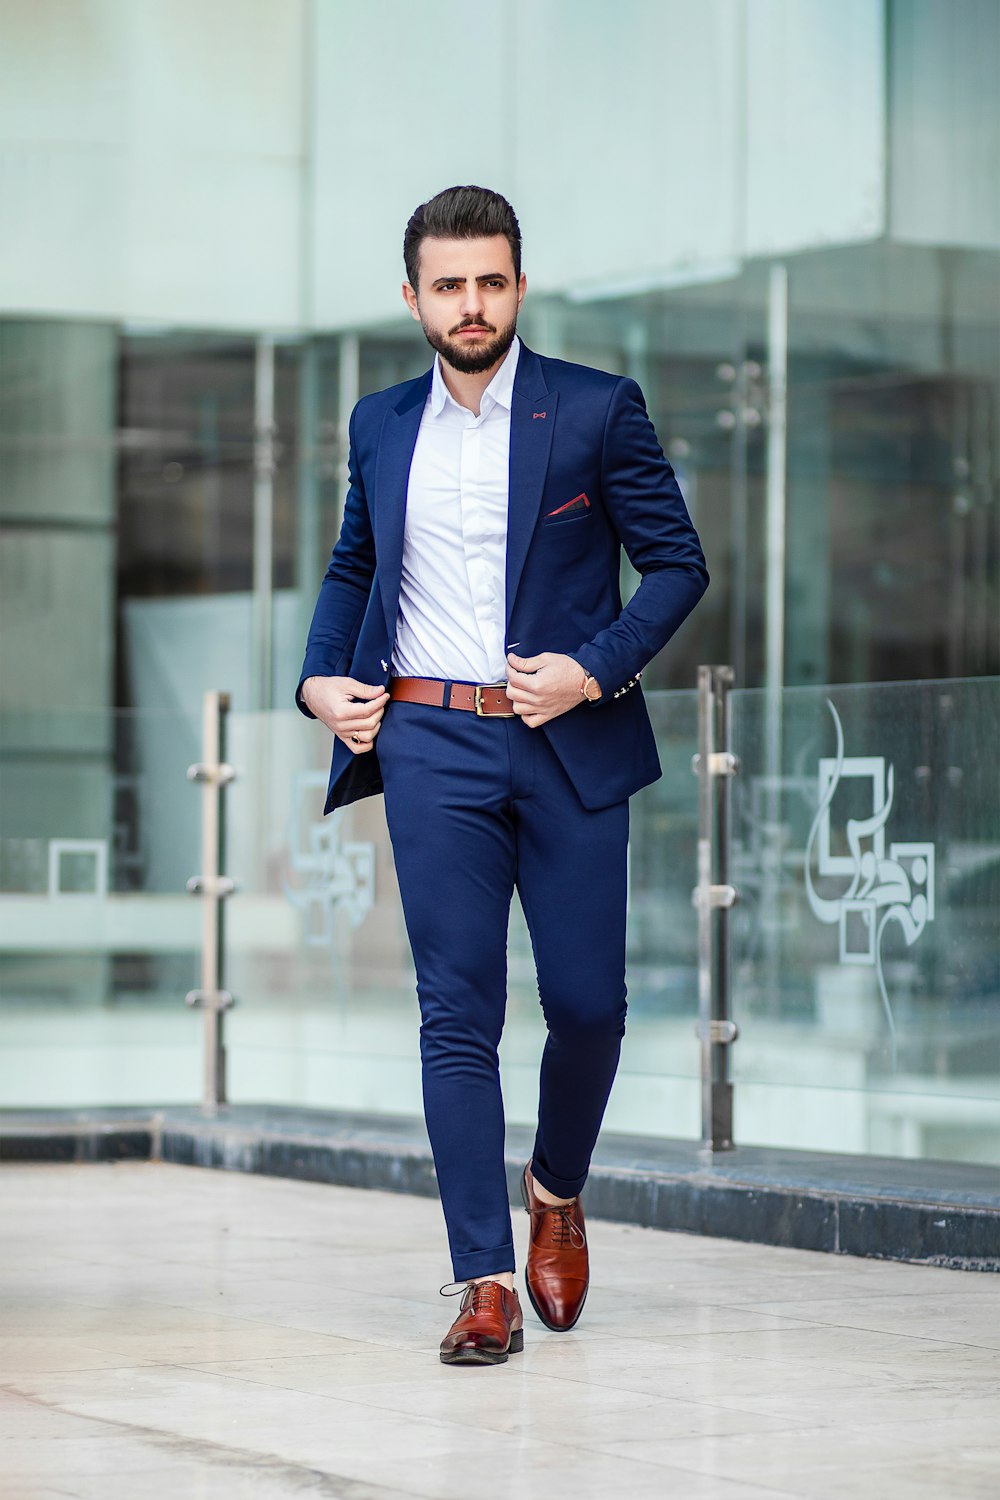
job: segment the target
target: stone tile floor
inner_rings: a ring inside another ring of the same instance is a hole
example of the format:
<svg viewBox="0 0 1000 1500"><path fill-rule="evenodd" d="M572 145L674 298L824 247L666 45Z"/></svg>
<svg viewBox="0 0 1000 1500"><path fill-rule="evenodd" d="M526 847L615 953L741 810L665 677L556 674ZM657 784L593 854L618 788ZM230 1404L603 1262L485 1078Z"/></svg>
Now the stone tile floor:
<svg viewBox="0 0 1000 1500"><path fill-rule="evenodd" d="M733 1243L596 1222L590 1226L593 1278L584 1319L569 1334L550 1334L526 1311L526 1350L501 1367L448 1368L437 1361L437 1345L458 1307L436 1291L450 1276L439 1204L431 1200L143 1162L100 1165L9 1165L0 1172L0 1500L287 1500L431 1497L435 1500L618 1500L777 1500L781 1497L949 1500L1000 1495L1000 1278ZM515 1210L515 1233L523 1254L526 1220Z"/></svg>

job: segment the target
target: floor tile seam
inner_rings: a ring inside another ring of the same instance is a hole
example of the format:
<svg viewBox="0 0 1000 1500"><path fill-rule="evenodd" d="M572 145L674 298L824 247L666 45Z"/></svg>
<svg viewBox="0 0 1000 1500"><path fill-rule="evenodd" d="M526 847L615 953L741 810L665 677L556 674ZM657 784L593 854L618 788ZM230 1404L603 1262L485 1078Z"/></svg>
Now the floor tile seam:
<svg viewBox="0 0 1000 1500"><path fill-rule="evenodd" d="M903 1330L871 1327L864 1324L856 1324L844 1322L826 1322L817 1318L813 1321L816 1329L836 1329L846 1333L860 1333L871 1334L881 1337L906 1339L912 1343L918 1343L940 1345L942 1349L970 1349L991 1351L1000 1355L1000 1341L996 1344L981 1344L971 1343L966 1340L946 1339L926 1334L908 1332ZM741 1332L770 1334L771 1330L742 1330ZM800 1333L802 1329L784 1330L790 1333ZM783 1330L772 1330L777 1334Z"/></svg>
<svg viewBox="0 0 1000 1500"><path fill-rule="evenodd" d="M220 1308L218 1314L239 1323L245 1323L256 1326L261 1325L291 1330L302 1331L296 1324L276 1324L264 1317L238 1313L230 1313ZM414 1298L393 1297L380 1291L376 1300L381 1304L386 1301L390 1301L402 1311L412 1309L425 1309L426 1303L422 1300ZM189 1304L172 1300L152 1300L149 1305L189 1312L194 1311ZM347 1337L341 1334L330 1334L320 1330L315 1330L320 1336L335 1337ZM359 1305L365 1300L359 1295L357 1300ZM280 1304L280 1298L275 1300ZM202 1313L207 1310L199 1309Z"/></svg>
<svg viewBox="0 0 1000 1500"><path fill-rule="evenodd" d="M753 1485L766 1491L781 1488L783 1480L780 1474L759 1482L736 1476L721 1467L697 1467L691 1462L685 1463L675 1455L666 1454L663 1460L649 1459L642 1461L658 1467L668 1468L704 1479L731 1484ZM787 1452L788 1463L800 1466L806 1474L821 1475L842 1474L844 1466L844 1450L820 1461L810 1460L808 1454ZM899 1455L869 1452L862 1461L852 1461L852 1477L867 1473L875 1475L900 1466ZM729 1460L734 1458L730 1440L737 1441L760 1434L737 1433L716 1435L709 1441L730 1446ZM703 1437L690 1436L655 1440L666 1447L677 1444L703 1443ZM810 1435L829 1436L829 1429L816 1429L814 1435L807 1429L793 1429L789 1435L799 1441L807 1441ZM575 1449L601 1456L622 1459L622 1454L578 1444ZM705 1454L707 1464L726 1462L727 1454ZM954 1456L949 1454L949 1461L953 1466ZM910 1460L910 1471L917 1460ZM767 1437L784 1435L767 1433Z"/></svg>
<svg viewBox="0 0 1000 1500"><path fill-rule="evenodd" d="M881 1295L867 1290L855 1292L848 1289L841 1295L822 1295L822 1289L816 1289L818 1295L788 1298L770 1298L746 1302L729 1298L716 1301L695 1301L680 1305L686 1307L711 1308L731 1314L755 1313L761 1316L796 1319L802 1315L783 1309L800 1307L805 1310L812 1304L859 1305L867 1311L867 1303L882 1306L888 1303L899 1313L912 1312L911 1303L933 1301L940 1313L956 1311L950 1304L959 1303L959 1310L974 1312L982 1306L997 1306L997 1284L984 1275L982 1292L969 1290L968 1280L964 1279L955 1287L902 1293L887 1291ZM808 1313L809 1318L816 1317L816 1313ZM942 1275L952 1274L942 1269ZM849 1262L854 1257L843 1257Z"/></svg>
<svg viewBox="0 0 1000 1500"><path fill-rule="evenodd" d="M629 1454L629 1461L641 1464L654 1472L668 1470L671 1474L697 1478L721 1484L731 1489L733 1495L738 1498L741 1490L771 1494L777 1489L779 1493L787 1493L791 1500L793 1496L808 1500L813 1498L798 1491L782 1491L774 1480L758 1481L725 1473L710 1469L693 1467L689 1464L679 1463L674 1456L661 1461ZM624 1455L604 1449L595 1448L585 1443L576 1443L571 1449L567 1444L567 1451L578 1453L582 1451L598 1457L622 1460ZM699 1441L702 1439L689 1437L675 1441ZM726 1500L725 1494L721 1494L718 1500Z"/></svg>
<svg viewBox="0 0 1000 1500"><path fill-rule="evenodd" d="M730 1338L736 1335L749 1334L775 1335L784 1332L796 1333L806 1329L821 1331L831 1325L800 1318L789 1318L783 1320L798 1325L791 1329L773 1328L754 1328L690 1330L681 1332L652 1335L648 1332L642 1333L619 1332L601 1333L598 1337L630 1342L651 1347L668 1345L669 1341L694 1339L701 1340Z"/></svg>
<svg viewBox="0 0 1000 1500"><path fill-rule="evenodd" d="M942 1339L927 1335L905 1333L890 1329L870 1329L862 1325L826 1321L816 1318L796 1318L790 1315L773 1315L800 1326L789 1328L759 1328L695 1330L657 1335L616 1332L597 1335L600 1337L649 1345L666 1346L670 1341L695 1339L699 1340L731 1338L740 1335L756 1335L769 1336L807 1332L822 1332L832 1328L848 1333L864 1332L886 1337L897 1337L950 1347L993 1348L989 1345L965 1345L962 1341Z"/></svg>
<svg viewBox="0 0 1000 1500"><path fill-rule="evenodd" d="M755 1410L727 1404L720 1401L708 1401L694 1395L674 1396L665 1396L659 1395L650 1403L655 1406L660 1405L667 1406L676 1404L701 1408L707 1411L722 1412L729 1416L751 1419L758 1419L764 1414ZM788 1418L787 1423L777 1427L768 1427L762 1435L780 1437L787 1434L796 1434L803 1428L803 1424ZM708 1438L713 1441L720 1436L739 1436L748 1434L735 1433L731 1434L687 1434L684 1438L666 1439L670 1441L683 1441L701 1437ZM753 1432L752 1426L748 1431Z"/></svg>
<svg viewBox="0 0 1000 1500"><path fill-rule="evenodd" d="M301 1391L298 1387L281 1385L274 1388L291 1391L298 1390L300 1394L323 1396L350 1404L380 1410L391 1410L402 1416L413 1415L415 1419L424 1420L424 1414L414 1414L357 1397L343 1395L340 1390L328 1392ZM548 1382L561 1379L549 1371L539 1371L515 1366L510 1369L521 1384L528 1382L535 1383L541 1381ZM435 1352L429 1344L426 1349L405 1351L428 1360L428 1367L436 1373ZM201 1373L215 1374L220 1372L204 1371L197 1365L186 1362L174 1362L161 1368L174 1368ZM237 1374L233 1377L242 1383L268 1386L276 1383L253 1379ZM617 1395L624 1394L620 1388L601 1385L595 1382L585 1381L579 1383L599 1389L612 1391ZM678 1399L656 1395L643 1402L643 1406L654 1406L668 1400ZM395 1354L399 1353L398 1346L373 1346ZM448 1425L455 1425L449 1418L441 1418ZM632 1395L642 1396L646 1393L625 1392ZM221 1378L228 1378L229 1372L224 1372ZM359 1387L347 1387L354 1390ZM376 1385L380 1382L370 1382Z"/></svg>
<svg viewBox="0 0 1000 1500"><path fill-rule="evenodd" d="M261 1469L282 1474L303 1475L314 1480L318 1476L337 1484L369 1491L373 1500L389 1500L390 1496L410 1497L414 1500L429 1500L424 1491L407 1489L390 1491L385 1486L348 1474L337 1474L317 1469L309 1464L290 1462L276 1454L227 1444L167 1428L128 1421L121 1417L110 1417L92 1411L80 1412L31 1393L17 1392L26 1400L46 1410L88 1421L113 1430L124 1440L147 1441L155 1447L168 1446L172 1451L180 1448L213 1465L222 1464L227 1467L250 1468L256 1476Z"/></svg>
<svg viewBox="0 0 1000 1500"><path fill-rule="evenodd" d="M795 1422L790 1427L766 1428L763 1437L778 1436L791 1432L796 1434L808 1432L828 1432L839 1427L849 1427L852 1431L859 1427L881 1427L886 1425L883 1417L864 1418L852 1413L848 1423L838 1421L805 1423ZM759 1417L766 1414L756 1409L720 1401L706 1401L696 1397L685 1397L686 1402L733 1415ZM913 1422L920 1422L922 1426L929 1420L936 1422L940 1420L949 1421L954 1419L933 1417L933 1419L913 1418ZM717 1436L739 1436L743 1434L712 1435L712 1441ZM888 1393L879 1391L875 1393L878 1398ZM900 1395L913 1395L908 1391L900 1391ZM962 1395L956 1394L953 1399L961 1401Z"/></svg>
<svg viewBox="0 0 1000 1500"><path fill-rule="evenodd" d="M501 1439L508 1435L499 1429L480 1427L458 1415L453 1419L425 1413L413 1413L379 1404L352 1399L337 1392L304 1392L292 1387L273 1387L290 1395L306 1396L344 1407L354 1407L391 1416L405 1422L418 1423L422 1429L431 1426L443 1434L478 1432L485 1437ZM81 1411L25 1392L25 1398L63 1415L89 1420L121 1430L123 1435L147 1434L155 1443L158 1439L198 1446L207 1444L210 1448L249 1456L257 1461L256 1456L243 1449L234 1449L169 1428L159 1428L146 1423L132 1423L121 1417L106 1416L92 1410ZM550 1437L528 1438L532 1446L557 1449L571 1455L579 1451L579 1443L564 1443ZM269 1466L282 1463L273 1454L258 1455ZM653 1461L630 1458L630 1462L642 1462L653 1471L662 1466ZM422 1497L425 1491L406 1491ZM242 1380L241 1384L260 1384ZM350 1476L329 1476L335 1478L350 1478ZM531 1372L523 1372L522 1380ZM140 1399L153 1400L152 1396Z"/></svg>
<svg viewBox="0 0 1000 1500"><path fill-rule="evenodd" d="M743 1366L765 1366L768 1373L776 1372L785 1373L794 1371L803 1363L808 1363L811 1369L815 1369L815 1361L800 1361L753 1355L738 1354L726 1356L730 1365L737 1364ZM634 1390L626 1385L608 1385L606 1380L591 1377L584 1379L577 1376L552 1371L546 1373L569 1384L578 1384L621 1391ZM875 1381L874 1371L866 1370L859 1371L857 1364L823 1363L824 1371L844 1375L864 1375L870 1387ZM712 1364L712 1360L697 1360L692 1368L700 1369ZM878 1379L886 1378L884 1372L880 1371ZM641 1391L633 1391L634 1394L645 1394Z"/></svg>
<svg viewBox="0 0 1000 1500"><path fill-rule="evenodd" d="M364 1348L346 1353L342 1351L265 1355L260 1354L248 1356L244 1359L238 1356L217 1358L204 1361L190 1360L171 1360L159 1362L166 1367L186 1369L208 1373L228 1373L207 1370L207 1366L220 1363L245 1364L267 1360L273 1362L319 1360L329 1359L339 1355L346 1360L366 1357L372 1353L389 1350L395 1354L419 1352L402 1349L399 1345L378 1344L370 1340L350 1339L356 1343L363 1344ZM338 1338L347 1337L342 1335L329 1335Z"/></svg>
<svg viewBox="0 0 1000 1500"><path fill-rule="evenodd" d="M948 1348L953 1347L991 1348L991 1345L967 1345L965 1340L943 1337L933 1332L924 1333L903 1331L892 1328L874 1328L861 1324L825 1320L817 1316L796 1318L780 1315L778 1321L793 1325L788 1327L713 1328L702 1330L695 1328L681 1329L675 1332L651 1333L647 1322L642 1332L631 1332L626 1329L594 1332L591 1337L660 1346L688 1340L714 1340L753 1336L772 1338L785 1334L793 1336L808 1332L817 1333L835 1330L852 1334L869 1334Z"/></svg>

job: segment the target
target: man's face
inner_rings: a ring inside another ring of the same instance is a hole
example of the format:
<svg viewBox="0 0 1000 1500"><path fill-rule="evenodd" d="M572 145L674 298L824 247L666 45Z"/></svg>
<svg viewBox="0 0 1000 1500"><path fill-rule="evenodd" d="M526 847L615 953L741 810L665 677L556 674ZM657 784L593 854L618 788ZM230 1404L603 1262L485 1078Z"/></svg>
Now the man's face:
<svg viewBox="0 0 1000 1500"><path fill-rule="evenodd" d="M455 371L481 374L502 360L513 342L518 312L526 290L525 276L515 279L511 248L505 236L466 240L427 238L420 244L418 290L404 282L403 295L413 317L421 322L427 341Z"/></svg>

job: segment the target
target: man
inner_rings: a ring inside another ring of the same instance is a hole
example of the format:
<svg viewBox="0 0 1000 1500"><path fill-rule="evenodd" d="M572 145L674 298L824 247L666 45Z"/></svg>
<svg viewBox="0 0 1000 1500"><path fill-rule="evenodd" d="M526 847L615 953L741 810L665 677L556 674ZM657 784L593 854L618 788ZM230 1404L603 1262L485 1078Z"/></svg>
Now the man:
<svg viewBox="0 0 1000 1500"><path fill-rule="evenodd" d="M350 421L349 486L342 529L316 603L296 701L335 732L327 811L382 790L417 979L424 1105L461 1307L439 1350L447 1364L501 1363L524 1346L504 1163L504 1122L497 1052L505 1011L507 923L515 885L529 925L547 1034L541 1065L537 1135L520 1186L530 1225L526 1283L531 1304L547 1328L570 1329L579 1317L590 1280L581 1195L617 1065L625 1024L625 927L628 797L661 773L638 677L705 592L708 577L699 541L634 381L533 353L515 334L525 290L518 222L506 199L480 187L454 187L418 207L404 232L405 301L437 355L425 375L360 400ZM633 599L622 609L619 579L621 545L642 578Z"/></svg>

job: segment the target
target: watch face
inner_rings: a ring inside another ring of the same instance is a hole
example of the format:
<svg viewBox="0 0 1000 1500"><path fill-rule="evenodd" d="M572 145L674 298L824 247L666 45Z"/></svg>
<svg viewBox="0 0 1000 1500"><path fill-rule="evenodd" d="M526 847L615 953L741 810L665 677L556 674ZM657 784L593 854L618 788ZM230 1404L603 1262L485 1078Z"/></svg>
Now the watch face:
<svg viewBox="0 0 1000 1500"><path fill-rule="evenodd" d="M601 695L600 685L593 676L588 676L584 689L584 695L590 701L597 701Z"/></svg>

